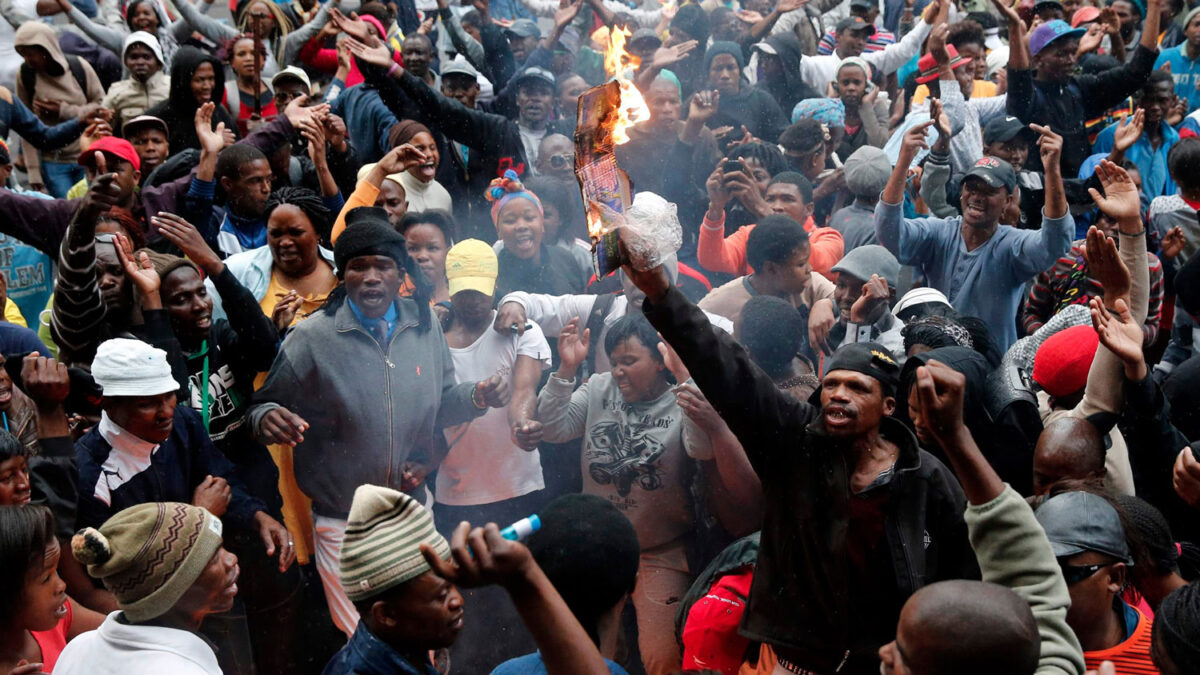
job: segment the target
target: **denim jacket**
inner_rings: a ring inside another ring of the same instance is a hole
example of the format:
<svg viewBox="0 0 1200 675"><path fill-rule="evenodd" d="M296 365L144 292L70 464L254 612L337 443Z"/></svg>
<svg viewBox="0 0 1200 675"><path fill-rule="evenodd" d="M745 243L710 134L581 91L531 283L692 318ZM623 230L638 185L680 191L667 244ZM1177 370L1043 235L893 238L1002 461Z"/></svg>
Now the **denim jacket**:
<svg viewBox="0 0 1200 675"><path fill-rule="evenodd" d="M394 649L372 634L365 624L360 621L354 633L347 644L329 661L321 675L437 675L437 672L428 660L415 666L411 664Z"/></svg>

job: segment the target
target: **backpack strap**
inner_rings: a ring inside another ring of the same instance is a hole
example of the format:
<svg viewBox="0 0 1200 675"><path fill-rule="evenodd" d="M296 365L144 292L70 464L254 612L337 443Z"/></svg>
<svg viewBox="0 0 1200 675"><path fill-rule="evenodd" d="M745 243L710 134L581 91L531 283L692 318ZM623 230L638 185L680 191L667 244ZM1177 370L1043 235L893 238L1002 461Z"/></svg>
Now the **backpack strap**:
<svg viewBox="0 0 1200 675"><path fill-rule="evenodd" d="M23 62L20 67L19 71L19 75L22 87L25 93L29 96L31 101L35 99L34 95L36 84L36 73L29 64Z"/></svg>
<svg viewBox="0 0 1200 675"><path fill-rule="evenodd" d="M85 72L82 61L78 56L70 54L65 54L71 74L79 86L81 91L86 99L88 89L86 72Z"/></svg>
<svg viewBox="0 0 1200 675"><path fill-rule="evenodd" d="M597 343L604 320L609 313L616 298L615 294L607 293L597 297L588 316L585 328L597 342L593 342L586 359L586 372L589 376L595 373L595 366L597 349L601 347Z"/></svg>

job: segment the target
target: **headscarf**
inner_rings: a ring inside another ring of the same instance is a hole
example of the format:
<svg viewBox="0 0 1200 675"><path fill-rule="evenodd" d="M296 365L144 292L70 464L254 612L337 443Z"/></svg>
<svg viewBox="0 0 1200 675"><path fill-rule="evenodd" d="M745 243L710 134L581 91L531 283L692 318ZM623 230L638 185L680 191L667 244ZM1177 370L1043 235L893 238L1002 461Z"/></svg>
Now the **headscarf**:
<svg viewBox="0 0 1200 675"><path fill-rule="evenodd" d="M796 123L799 119L810 118L822 123L828 129L834 129L844 127L845 123L845 105L840 99L820 98L810 98L798 102L791 112L791 123Z"/></svg>
<svg viewBox="0 0 1200 675"><path fill-rule="evenodd" d="M408 142L417 135L421 133L426 133L432 135L428 127L414 120L404 120L393 125L389 128L388 135L389 146L393 148Z"/></svg>
<svg viewBox="0 0 1200 675"><path fill-rule="evenodd" d="M856 66L862 69L867 79L872 77L873 71L869 63L859 56L853 56L843 59L838 66L837 71L840 74L841 69L848 66Z"/></svg>
<svg viewBox="0 0 1200 675"><path fill-rule="evenodd" d="M485 195L488 201L492 201L491 214L494 225L498 222L498 216L503 207L513 200L520 198L529 199L538 209L539 213L543 213L541 202L535 194L525 189L514 170L506 170L503 177L492 179Z"/></svg>

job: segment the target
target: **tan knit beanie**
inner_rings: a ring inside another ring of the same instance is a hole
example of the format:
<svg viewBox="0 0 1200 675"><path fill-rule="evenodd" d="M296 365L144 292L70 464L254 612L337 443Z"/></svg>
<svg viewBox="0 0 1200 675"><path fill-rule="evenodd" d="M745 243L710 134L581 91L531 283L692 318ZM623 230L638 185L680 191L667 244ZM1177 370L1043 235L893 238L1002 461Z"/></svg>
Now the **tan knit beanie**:
<svg viewBox="0 0 1200 675"><path fill-rule="evenodd" d="M436 530L432 516L419 502L399 491L372 485L362 485L357 488L353 498L340 557L340 578L348 598L354 602L369 598L421 575L431 569L418 548L421 543L429 544L442 559L450 559L450 548L447 542Z"/></svg>
<svg viewBox="0 0 1200 675"><path fill-rule="evenodd" d="M203 508L180 503L145 503L123 510L109 518L99 529L83 528L71 540L72 553L77 560L87 565L89 575L100 579L115 596L121 609L131 622L144 622L166 613L198 578L222 543L222 525L219 519Z"/></svg>

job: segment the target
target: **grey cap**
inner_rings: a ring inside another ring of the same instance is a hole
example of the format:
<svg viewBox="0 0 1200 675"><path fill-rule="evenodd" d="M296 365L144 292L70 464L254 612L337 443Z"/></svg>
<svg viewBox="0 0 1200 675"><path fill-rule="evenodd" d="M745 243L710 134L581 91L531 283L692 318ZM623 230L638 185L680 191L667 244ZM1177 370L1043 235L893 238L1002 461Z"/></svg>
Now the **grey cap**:
<svg viewBox="0 0 1200 675"><path fill-rule="evenodd" d="M844 164L844 176L850 192L856 196L869 197L877 197L885 188L893 169L891 161L884 150L873 146L865 145L852 153L846 160Z"/></svg>
<svg viewBox="0 0 1200 675"><path fill-rule="evenodd" d="M900 270L900 264L894 255L881 245L871 244L856 247L844 255L840 261L831 268L831 272L846 273L858 279L865 281L869 280L874 273L885 279L891 289L895 289L898 283L898 277Z"/></svg>
<svg viewBox="0 0 1200 675"><path fill-rule="evenodd" d="M520 37L541 37L541 31L534 20L521 18L514 21L505 31Z"/></svg>
<svg viewBox="0 0 1200 675"><path fill-rule="evenodd" d="M548 70L538 67L528 67L515 76L515 84L519 87L522 82L528 80L538 80L548 85L553 89L556 85L556 80L553 74Z"/></svg>
<svg viewBox="0 0 1200 675"><path fill-rule="evenodd" d="M655 42L657 48L663 45L662 41L652 28L640 28L633 33L629 41L630 46L636 43L647 40Z"/></svg>
<svg viewBox="0 0 1200 675"><path fill-rule="evenodd" d="M440 73L443 77L447 75L456 74L466 75L477 80L479 73L469 62L464 59L456 59L452 60L443 60Z"/></svg>
<svg viewBox="0 0 1200 675"><path fill-rule="evenodd" d="M1090 551L1113 557L1127 563L1132 563L1125 532L1117 511L1105 498L1089 492L1074 491L1060 494L1045 501L1035 512L1035 517L1045 532L1056 558L1068 557Z"/></svg>

